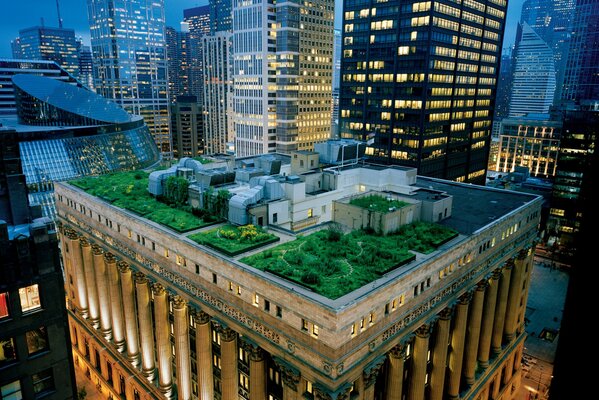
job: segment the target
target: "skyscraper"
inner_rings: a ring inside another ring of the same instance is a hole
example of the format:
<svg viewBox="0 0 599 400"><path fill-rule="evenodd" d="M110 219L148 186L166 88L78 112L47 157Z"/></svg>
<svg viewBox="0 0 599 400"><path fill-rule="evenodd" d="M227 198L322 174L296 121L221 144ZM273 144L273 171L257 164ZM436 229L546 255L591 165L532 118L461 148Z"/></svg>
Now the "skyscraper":
<svg viewBox="0 0 599 400"><path fill-rule="evenodd" d="M334 0L323 0L301 3L299 7L288 2L273 4L267 0L248 2L236 0L233 5L234 84L235 88L234 100L235 150L237 155L242 156L273 152L288 153L295 150L311 150L315 143L324 141L330 137L332 76Z"/></svg>
<svg viewBox="0 0 599 400"><path fill-rule="evenodd" d="M562 98L566 100L599 100L599 0L577 0L574 16L573 25L573 32L569 50L569 55L566 68Z"/></svg>
<svg viewBox="0 0 599 400"><path fill-rule="evenodd" d="M340 131L343 138L372 139L366 153L379 162L417 166L420 174L453 180L480 183L484 183L486 172L500 53L503 37L507 0L450 2L440 1L421 2L377 3L376 7L366 8L363 3L346 0L344 4L342 77L340 103Z"/></svg>
<svg viewBox="0 0 599 400"><path fill-rule="evenodd" d="M221 31L213 34L202 36L202 41L204 72L204 92L203 101L206 154L227 153L228 144L234 143L233 109L232 52L232 32Z"/></svg>
<svg viewBox="0 0 599 400"><path fill-rule="evenodd" d="M334 33L333 58L332 88L332 115L331 119L332 125L332 134L334 137L338 136L339 120L339 94L341 73L340 75L341 67L342 39L341 30L335 30Z"/></svg>
<svg viewBox="0 0 599 400"><path fill-rule="evenodd" d="M91 50L89 46L82 45L81 41L78 41L79 63L79 81L84 85L91 90L94 90L93 81L93 60Z"/></svg>
<svg viewBox="0 0 599 400"><path fill-rule="evenodd" d="M190 94L195 96L201 105L203 102L203 96L204 70L202 50L202 43L201 38L205 35L210 33L210 6L207 5L184 10L184 21L188 24L190 41L190 70L189 74L190 84Z"/></svg>
<svg viewBox="0 0 599 400"><path fill-rule="evenodd" d="M176 103L179 96L185 96L190 94L190 81L189 76L191 63L190 44L190 32L183 30L188 28L186 23L182 23L182 31L178 31L171 27L166 27L166 42L167 50L168 72L169 98L171 102Z"/></svg>
<svg viewBox="0 0 599 400"><path fill-rule="evenodd" d="M492 135L495 140L498 137L500 128L501 120L509 115L509 102L511 94L513 81L513 60L511 51L508 52L503 54L502 53L497 86L497 94L496 94Z"/></svg>
<svg viewBox="0 0 599 400"><path fill-rule="evenodd" d="M169 132L167 66L165 34L164 0L140 0L136 1L114 0L88 0L88 15L91 34L91 40L94 64L94 84L96 92L106 98L113 99L129 112L143 116L162 154L169 158L171 153L171 140Z"/></svg>
<svg viewBox="0 0 599 400"><path fill-rule="evenodd" d="M171 105L171 126L173 141L173 152L175 158L190 157L196 157L205 153L206 142L202 112L202 108L195 96L179 96L176 102Z"/></svg>
<svg viewBox="0 0 599 400"><path fill-rule="evenodd" d="M76 78L79 78L80 63L79 60L79 47L73 29L59 28L54 28L42 26L37 26L25 29L19 31L19 37L13 43L13 57L17 59L40 60L47 60L54 61L65 70Z"/></svg>
<svg viewBox="0 0 599 400"><path fill-rule="evenodd" d="M553 102L556 86L555 63L552 49L540 37L526 22L518 26L514 61L514 71L509 106L509 117L523 116L529 113L547 114Z"/></svg>
<svg viewBox="0 0 599 400"><path fill-rule="evenodd" d="M232 27L232 8L233 0L209 0L210 14L210 33L213 34L217 32L231 31Z"/></svg>

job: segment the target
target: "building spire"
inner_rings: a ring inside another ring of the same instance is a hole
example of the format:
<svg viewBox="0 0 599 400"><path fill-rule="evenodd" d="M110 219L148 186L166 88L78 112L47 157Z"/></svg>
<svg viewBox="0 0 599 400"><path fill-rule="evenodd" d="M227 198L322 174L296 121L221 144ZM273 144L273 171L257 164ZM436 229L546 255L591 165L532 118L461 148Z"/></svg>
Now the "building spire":
<svg viewBox="0 0 599 400"><path fill-rule="evenodd" d="M61 16L60 11L59 0L56 0L56 4L58 19L59 28L63 28L63 25Z"/></svg>

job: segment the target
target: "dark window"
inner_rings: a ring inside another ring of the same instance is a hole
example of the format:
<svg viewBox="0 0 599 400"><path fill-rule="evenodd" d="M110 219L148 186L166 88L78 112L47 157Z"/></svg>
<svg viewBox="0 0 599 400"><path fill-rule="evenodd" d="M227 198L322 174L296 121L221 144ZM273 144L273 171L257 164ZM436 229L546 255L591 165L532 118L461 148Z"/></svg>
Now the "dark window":
<svg viewBox="0 0 599 400"><path fill-rule="evenodd" d="M32 377L34 392L37 395L48 392L53 391L55 388L52 369L48 369L33 375Z"/></svg>
<svg viewBox="0 0 599 400"><path fill-rule="evenodd" d="M264 310L266 311L270 311L270 301L266 300L264 300Z"/></svg>
<svg viewBox="0 0 599 400"><path fill-rule="evenodd" d="M5 338L0 340L0 369L6 365L10 364L16 360L16 353L14 341L12 338Z"/></svg>
<svg viewBox="0 0 599 400"><path fill-rule="evenodd" d="M277 223L278 219L278 213L273 213L273 223Z"/></svg>
<svg viewBox="0 0 599 400"><path fill-rule="evenodd" d="M200 272L200 268L199 264L195 264L195 270L196 274L199 274Z"/></svg>
<svg viewBox="0 0 599 400"><path fill-rule="evenodd" d="M48 350L48 337L46 328L42 326L34 330L26 332L26 339L28 351L29 356L43 351Z"/></svg>
<svg viewBox="0 0 599 400"><path fill-rule="evenodd" d="M280 306L276 306L276 316L278 317L282 317L282 308Z"/></svg>
<svg viewBox="0 0 599 400"><path fill-rule="evenodd" d="M217 277L216 273L212 273L212 280L215 285L217 282Z"/></svg>

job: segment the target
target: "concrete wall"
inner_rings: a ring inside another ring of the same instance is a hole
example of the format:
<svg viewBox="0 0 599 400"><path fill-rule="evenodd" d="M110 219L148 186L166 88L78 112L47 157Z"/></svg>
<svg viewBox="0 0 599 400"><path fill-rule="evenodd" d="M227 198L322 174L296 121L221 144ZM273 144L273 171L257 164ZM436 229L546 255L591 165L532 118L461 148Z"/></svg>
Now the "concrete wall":
<svg viewBox="0 0 599 400"><path fill-rule="evenodd" d="M333 216L334 221L354 229L372 228L375 232L384 234L385 235L396 231L403 225L420 220L420 215L421 203L417 202L401 208L395 211L385 213L373 211L347 203L339 202L333 202L333 207L334 211Z"/></svg>

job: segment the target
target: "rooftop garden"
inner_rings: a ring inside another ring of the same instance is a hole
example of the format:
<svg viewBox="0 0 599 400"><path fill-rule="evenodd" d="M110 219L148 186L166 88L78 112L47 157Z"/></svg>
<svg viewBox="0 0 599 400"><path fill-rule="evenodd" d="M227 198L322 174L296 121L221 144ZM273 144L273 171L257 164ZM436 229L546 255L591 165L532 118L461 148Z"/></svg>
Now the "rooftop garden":
<svg viewBox="0 0 599 400"><path fill-rule="evenodd" d="M415 255L408 250L429 253L445 242L457 236L457 232L440 225L423 222L419 222L403 226L397 233L384 236L379 236L363 230L355 231L345 234L337 229L322 230L306 236L300 236L295 240L244 258L241 261L258 269L269 272L304 286L330 299L336 299L377 279L388 272L415 259Z"/></svg>
<svg viewBox="0 0 599 400"><path fill-rule="evenodd" d="M149 173L142 171L129 171L97 176L85 177L70 181L69 183L116 206L133 212L153 221L166 226L180 232L185 232L215 223L221 220L198 210L193 210L188 206L172 202L167 204L153 197L147 190ZM168 188L175 192L177 187Z"/></svg>
<svg viewBox="0 0 599 400"><path fill-rule="evenodd" d="M189 238L197 243L205 245L223 253L229 256L234 256L280 240L277 236L267 233L262 229L253 225L247 225L238 227L230 224L205 232L189 235Z"/></svg>
<svg viewBox="0 0 599 400"><path fill-rule="evenodd" d="M378 212L384 213L389 212L390 208L398 209L406 206L410 204L404 201L399 200L391 199L390 200L385 197L378 195L369 195L361 197L357 197L350 200L349 204L363 208Z"/></svg>
<svg viewBox="0 0 599 400"><path fill-rule="evenodd" d="M202 164L209 164L213 162L213 160L204 158L205 157L198 156L197 157L193 157L193 160L195 160L201 163Z"/></svg>

